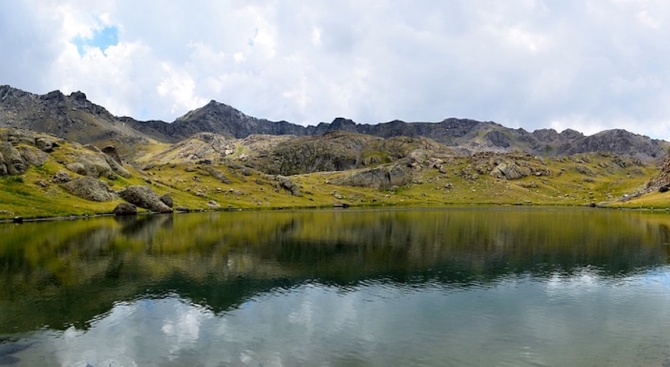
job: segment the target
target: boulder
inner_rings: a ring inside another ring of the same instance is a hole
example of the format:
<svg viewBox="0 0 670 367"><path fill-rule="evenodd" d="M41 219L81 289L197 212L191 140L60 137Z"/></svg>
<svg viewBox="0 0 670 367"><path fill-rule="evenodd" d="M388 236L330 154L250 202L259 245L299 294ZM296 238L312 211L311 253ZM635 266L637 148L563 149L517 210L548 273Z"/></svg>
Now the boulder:
<svg viewBox="0 0 670 367"><path fill-rule="evenodd" d="M7 142L2 142L0 145L0 153L3 158L4 164L9 175L18 175L22 174L26 171L27 167L26 163L23 159L20 153L11 143Z"/></svg>
<svg viewBox="0 0 670 367"><path fill-rule="evenodd" d="M53 152L55 147L58 147L58 144L47 138L43 137L37 137L39 138L35 138L34 145L39 149L44 152L49 153Z"/></svg>
<svg viewBox="0 0 670 367"><path fill-rule="evenodd" d="M137 206L143 208L160 213L168 213L173 212L171 208L161 201L159 197L149 186L132 185L118 193L122 198L128 202Z"/></svg>
<svg viewBox="0 0 670 367"><path fill-rule="evenodd" d="M220 209L221 207L221 205L217 202L213 200L210 200L206 205L210 207L211 208L216 209Z"/></svg>
<svg viewBox="0 0 670 367"><path fill-rule="evenodd" d="M53 183L66 183L71 181L72 179L70 175L65 171L63 170L58 170L60 171L56 172L52 178Z"/></svg>
<svg viewBox="0 0 670 367"><path fill-rule="evenodd" d="M91 177L81 177L66 183L63 186L70 194L87 200L101 202L105 202L113 200L117 198L117 196L104 181Z"/></svg>
<svg viewBox="0 0 670 367"><path fill-rule="evenodd" d="M282 188L288 191L294 196L300 197L303 195L302 194L298 185L293 182L287 177L279 175L278 174L275 178L279 183L281 187Z"/></svg>
<svg viewBox="0 0 670 367"><path fill-rule="evenodd" d="M26 164L40 166L44 164L49 159L49 155L40 150L27 146L23 146L18 148L21 156Z"/></svg>
<svg viewBox="0 0 670 367"><path fill-rule="evenodd" d="M132 215L136 215L137 213L137 209L135 205L128 203L120 203L114 208L113 213L117 216Z"/></svg>
<svg viewBox="0 0 670 367"><path fill-rule="evenodd" d="M159 198L159 200L169 207L172 208L174 207L173 199L171 198L170 194L165 194Z"/></svg>
<svg viewBox="0 0 670 367"><path fill-rule="evenodd" d="M212 167L208 167L204 169L215 178L221 182L225 184L231 184L231 180L222 172Z"/></svg>
<svg viewBox="0 0 670 367"><path fill-rule="evenodd" d="M71 171L79 174L94 177L99 177L103 176L112 179L116 178L114 171L106 159L112 160L102 153L87 153L78 154L74 157L72 157L74 162L67 164L66 168ZM98 149L93 146L88 146L90 151L95 151L92 149Z"/></svg>
<svg viewBox="0 0 670 367"><path fill-rule="evenodd" d="M106 154L105 158L107 163L111 168L114 173L122 177L126 178L130 178L131 174L123 167L121 163L117 162L114 158Z"/></svg>

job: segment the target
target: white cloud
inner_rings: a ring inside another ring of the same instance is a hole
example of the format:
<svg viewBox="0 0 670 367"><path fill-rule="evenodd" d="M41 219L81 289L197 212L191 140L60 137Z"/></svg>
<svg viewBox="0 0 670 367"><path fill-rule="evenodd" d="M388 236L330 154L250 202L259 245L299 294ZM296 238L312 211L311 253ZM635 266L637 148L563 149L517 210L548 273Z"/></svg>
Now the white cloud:
<svg viewBox="0 0 670 367"><path fill-rule="evenodd" d="M159 5L149 1L22 0L8 5L0 15L0 47L13 57L0 60L0 82L41 94L54 89L85 91L90 99L109 108L112 113L170 121L211 99L227 103L252 116L312 125L341 115L367 124L399 118L408 121L437 121L451 116L495 121L531 130L560 125L587 132L599 129L631 126L633 131L668 139L670 115L670 45L665 41L670 13L670 3L661 0L605 2L518 0L504 2L468 1L365 1L200 2L174 1ZM77 54L75 38L90 39L105 29L118 29L118 43L101 52L91 44L81 55Z"/></svg>

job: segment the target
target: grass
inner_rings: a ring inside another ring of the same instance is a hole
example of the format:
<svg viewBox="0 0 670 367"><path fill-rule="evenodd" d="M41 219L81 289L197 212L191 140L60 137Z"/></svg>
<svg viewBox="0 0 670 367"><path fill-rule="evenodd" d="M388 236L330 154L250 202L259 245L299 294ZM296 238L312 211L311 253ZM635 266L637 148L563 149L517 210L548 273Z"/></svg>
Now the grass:
<svg viewBox="0 0 670 367"><path fill-rule="evenodd" d="M350 172L321 172L292 176L291 180L299 185L302 196L295 196L281 187L275 177L250 169L244 170L227 158L223 164L211 166L223 173L229 182L223 183L208 172L208 166L172 162L158 165L145 172L126 165L132 178L105 179L117 192L129 185L150 185L158 195L169 193L176 205L196 210L213 210L209 203L216 201L222 209L259 209L331 207L336 203L345 203L351 206L537 205L575 206L602 203L610 207L640 208L670 208L670 194L653 193L624 202L618 200L637 191L659 170L653 165L620 164L612 155L586 154L567 158L547 158L529 163L540 166L552 174L526 177L512 182L487 175L486 159L476 163L469 158L454 158L444 166L446 173L426 167L415 172L413 183L404 186L385 190L331 185L334 178ZM51 182L53 176L84 147L65 143L41 166L31 166L24 175L0 177L0 219L8 219L14 216L29 218L90 215L109 213L122 199L104 203L91 202L70 195L58 184ZM165 145L144 148L151 153L161 151Z"/></svg>

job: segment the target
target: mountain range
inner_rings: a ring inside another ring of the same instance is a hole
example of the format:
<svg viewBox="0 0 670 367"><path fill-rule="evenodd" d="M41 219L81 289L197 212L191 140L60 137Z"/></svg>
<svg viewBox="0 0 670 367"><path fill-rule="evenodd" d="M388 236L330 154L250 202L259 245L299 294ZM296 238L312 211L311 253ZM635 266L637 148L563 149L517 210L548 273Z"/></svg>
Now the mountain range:
<svg viewBox="0 0 670 367"><path fill-rule="evenodd" d="M631 207L638 205L668 207L664 192L670 191L670 143L619 129L607 130L588 136L574 130L541 129L530 132L489 121L450 118L437 122L408 122L397 120L375 124L361 124L339 116L329 123L304 126L285 121L271 121L249 116L230 106L213 101L170 122L115 116L79 91L66 95L57 90L41 96L5 85L0 87L0 222L13 216L44 217L136 212L137 207L152 212L264 208L374 206L408 205L419 206L470 205L575 205Z"/></svg>
<svg viewBox="0 0 670 367"><path fill-rule="evenodd" d="M134 152L133 145L152 142L175 143L199 133L214 133L233 139L242 139L254 135L289 135L299 137L317 137L335 131L342 131L384 138L401 137L421 137L428 138L468 155L483 151L502 152L519 151L541 156L563 156L592 152L607 152L649 161L664 157L670 145L667 141L654 139L620 129L607 130L588 136L570 129L559 132L553 129L541 129L530 132L523 129L509 128L493 122L468 119L448 118L439 122L408 122L397 120L375 124L361 124L348 119L339 117L328 123L323 122L313 126L304 126L285 121L272 121L249 116L230 106L213 100L201 107L189 112L172 122L155 120L141 121L131 117L116 117L106 109L88 100L83 92L75 92L68 95L55 91L42 95L33 94L4 84L0 89L0 127L17 127L55 135L62 138L85 144L90 143L100 146L113 144L119 147L120 154L128 156Z"/></svg>

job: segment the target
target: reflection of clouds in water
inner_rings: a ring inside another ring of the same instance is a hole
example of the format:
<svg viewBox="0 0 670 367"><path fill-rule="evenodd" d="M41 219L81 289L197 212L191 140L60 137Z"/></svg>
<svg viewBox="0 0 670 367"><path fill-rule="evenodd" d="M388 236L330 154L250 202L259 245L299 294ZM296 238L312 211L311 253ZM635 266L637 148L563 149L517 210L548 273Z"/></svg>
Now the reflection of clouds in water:
<svg viewBox="0 0 670 367"><path fill-rule="evenodd" d="M666 344L667 339L648 342L646 335L665 335L658 322L644 314L670 320L670 310L658 298L670 300L670 295L662 295L657 289L667 286L667 273L659 273L657 285L645 287L642 276L629 281L642 287L622 287L604 283L604 279L588 269L570 277L557 276L540 280L529 277L512 277L492 287L482 287L456 292L432 286L420 291L408 292L406 287L383 284L368 284L342 293L338 288L311 284L276 293L261 294L250 299L238 308L216 315L206 308L191 304L176 297L144 300L118 304L106 316L97 319L86 332L71 328L60 334L42 336L44 342L35 343L28 357L20 356L27 365L38 365L37 360L55 354L62 366L142 366L146 365L241 366L350 365L405 365L471 362L482 365L508 364L567 365L603 364L602 355L633 362L639 348ZM582 355L566 354L564 350L575 350Z"/></svg>
<svg viewBox="0 0 670 367"><path fill-rule="evenodd" d="M165 324L161 327L161 331L165 334L165 337L168 341L169 351L171 358L181 349L192 348L197 341L200 335L200 326L203 320L208 321L214 317L212 313L182 302L177 302L171 307L175 310L173 314L168 314L165 320Z"/></svg>
<svg viewBox="0 0 670 367"><path fill-rule="evenodd" d="M307 285L290 291L253 298L237 309L218 315L205 308L174 298L141 300L117 304L110 312L94 321L87 331L72 327L57 335L41 335L43 339L32 348L31 354L21 360L29 364L47 355L55 355L60 366L106 366L189 365L217 366L221 364L262 366L288 366L304 364L308 361L326 361L331 344L348 346L353 350L356 346L347 340L361 331L353 340L370 340L374 330L365 333L365 318L358 318L357 310L367 295L357 292L339 294L335 288Z"/></svg>
<svg viewBox="0 0 670 367"><path fill-rule="evenodd" d="M550 277L546 283L547 294L551 297L576 296L591 292L598 290L602 286L599 275L594 271L592 269L584 268L579 273L570 275L555 273Z"/></svg>

